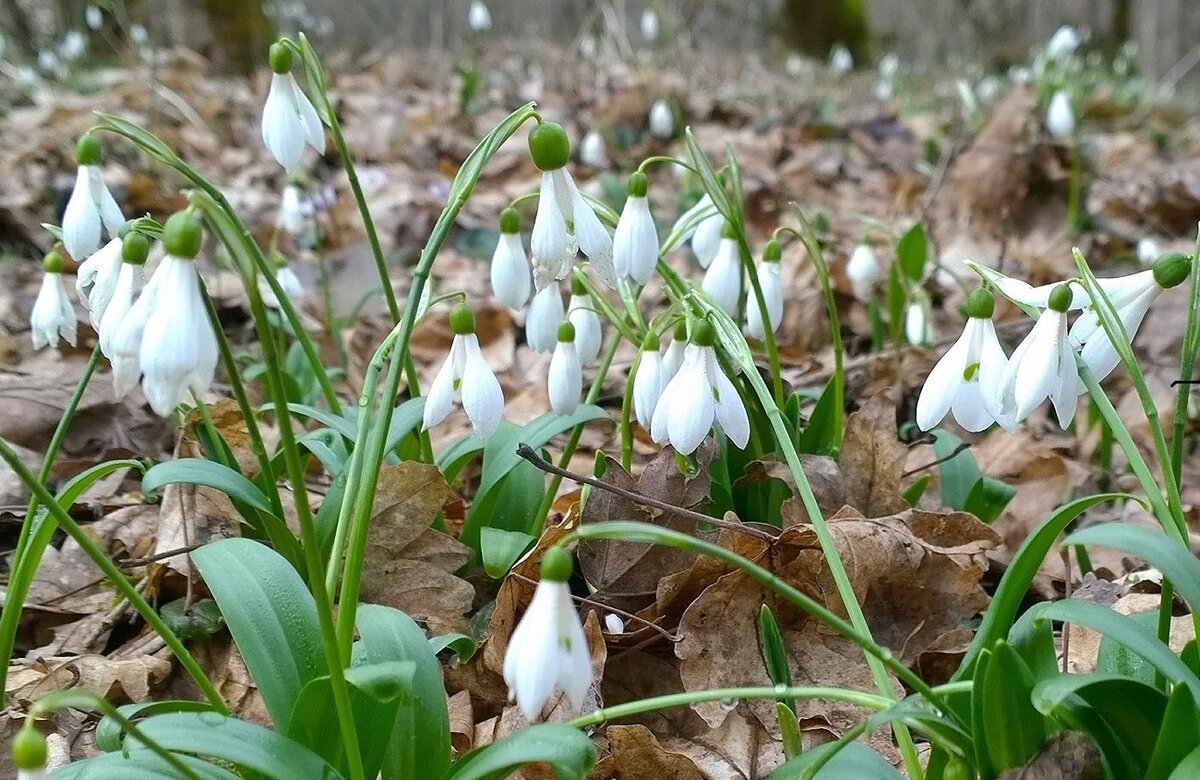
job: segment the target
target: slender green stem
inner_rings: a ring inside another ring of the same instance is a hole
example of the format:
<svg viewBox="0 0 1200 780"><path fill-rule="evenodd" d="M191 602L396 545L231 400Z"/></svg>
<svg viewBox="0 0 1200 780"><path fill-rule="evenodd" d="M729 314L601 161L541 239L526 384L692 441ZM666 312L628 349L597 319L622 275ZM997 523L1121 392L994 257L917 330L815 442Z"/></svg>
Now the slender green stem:
<svg viewBox="0 0 1200 780"><path fill-rule="evenodd" d="M1198 226L1196 243L1193 250L1190 279L1190 292L1187 324L1185 330L1181 355L1179 380L1190 380L1193 376L1200 347L1200 226ZM1190 396L1193 386L1184 381L1178 387L1173 418L1171 442L1171 455L1172 475L1177 485L1181 485L1181 474L1186 427Z"/></svg>
<svg viewBox="0 0 1200 780"><path fill-rule="evenodd" d="M622 397L622 404L619 423L620 431L621 466L628 471L631 467L633 437L631 419L633 391L636 375L641 363L643 351L639 348L626 380L625 387Z"/></svg>
<svg viewBox="0 0 1200 780"><path fill-rule="evenodd" d="M735 224L735 230L739 247L739 257L745 273L749 280L754 304L758 307L761 321L764 325L764 338L763 342L767 355L772 385L772 391L776 404L783 405L784 401L782 377L777 343L765 300L757 274L757 270L746 237L743 224Z"/></svg>
<svg viewBox="0 0 1200 780"><path fill-rule="evenodd" d="M134 586L108 557L91 535L78 524L58 503L43 484L29 470L5 439L0 438L0 456L49 512L49 516L70 536L97 566L118 592L136 609L139 614L162 639L213 706L224 714L228 711L218 691L178 637L145 600Z"/></svg>
<svg viewBox="0 0 1200 780"><path fill-rule="evenodd" d="M569 721L568 725L581 729L585 729L607 722L635 715L715 701L724 702L752 699L818 699L844 702L856 706L877 711L883 710L895 702L891 699L850 689L829 687L781 686L723 688L658 696L600 709Z"/></svg>
<svg viewBox="0 0 1200 780"><path fill-rule="evenodd" d="M30 546L40 502L35 492L31 497L24 516L10 567L7 589L0 617L0 661L4 662L0 670L0 690L4 690L9 663L11 659L21 612L42 558L45 545ZM52 435L37 475L37 482L44 485L48 479L59 450L101 356L99 344L94 349Z"/></svg>
<svg viewBox="0 0 1200 780"><path fill-rule="evenodd" d="M579 279L587 291L592 307L611 324L626 340L635 345L640 343L640 338L629 326L609 302L602 291L587 276L582 269L576 268L574 272L574 278Z"/></svg>
<svg viewBox="0 0 1200 780"><path fill-rule="evenodd" d="M695 167L683 160L671 156L661 155L654 155L643 160L639 165L637 169L638 172L645 173L646 169L652 164L661 163L676 165L685 169L695 174L699 173Z"/></svg>

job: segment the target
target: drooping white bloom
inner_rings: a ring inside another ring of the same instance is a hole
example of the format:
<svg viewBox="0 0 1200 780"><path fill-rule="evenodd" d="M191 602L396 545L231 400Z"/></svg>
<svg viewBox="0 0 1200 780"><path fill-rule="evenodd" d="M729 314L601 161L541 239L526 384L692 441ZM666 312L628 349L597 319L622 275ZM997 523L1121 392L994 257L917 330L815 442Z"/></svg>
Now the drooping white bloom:
<svg viewBox="0 0 1200 780"><path fill-rule="evenodd" d="M1136 247L1136 254L1139 261L1145 265L1151 265L1162 253L1157 241L1147 235L1138 240Z"/></svg>
<svg viewBox="0 0 1200 780"><path fill-rule="evenodd" d="M843 75L853 69L854 65L853 56L847 47L840 43L834 45L830 52L828 63L830 69L834 75L839 76Z"/></svg>
<svg viewBox="0 0 1200 780"><path fill-rule="evenodd" d="M879 78L874 90L876 99L882 102L891 100L895 91L895 80L899 67L899 58L895 53L889 52L879 62Z"/></svg>
<svg viewBox="0 0 1200 780"><path fill-rule="evenodd" d="M90 30L97 31L102 27L104 20L103 13L100 7L94 4L89 3L85 9L85 21Z"/></svg>
<svg viewBox="0 0 1200 780"><path fill-rule="evenodd" d="M635 418L643 428L649 430L655 409L668 379L665 375L663 360L659 352L659 342L657 336L650 336L642 346L639 360L634 377L632 401Z"/></svg>
<svg viewBox="0 0 1200 780"><path fill-rule="evenodd" d="M861 301L865 302L870 299L872 291L882 272L879 261L873 249L865 243L861 243L853 251L847 263L846 274L851 286L854 297Z"/></svg>
<svg viewBox="0 0 1200 780"><path fill-rule="evenodd" d="M971 294L967 306L969 316L961 336L941 358L929 374L919 396L916 411L917 424L924 431L932 430L949 412L963 429L972 432L982 431L995 422L1010 430L1015 429L1015 422L1001 412L998 399L993 390L998 386L1009 361L998 341L991 316L994 304L991 294L981 289Z"/></svg>
<svg viewBox="0 0 1200 780"><path fill-rule="evenodd" d="M660 245L656 228L646 195L646 176L636 172L629 180L629 194L617 224L613 244L614 266L618 277L629 277L639 284L645 284L653 273L658 259Z"/></svg>
<svg viewBox="0 0 1200 780"><path fill-rule="evenodd" d="M663 386L673 378L681 367L688 342L688 337L686 323L681 319L675 327L672 338L663 357L662 363L663 379Z"/></svg>
<svg viewBox="0 0 1200 780"><path fill-rule="evenodd" d="M73 347L76 342L76 317L63 280L61 270L62 259L52 252L45 264L50 265L50 257L56 258L59 264L59 270L45 270L38 296L35 300L30 316L31 335L34 349L40 349L47 346L56 345L60 337Z"/></svg>
<svg viewBox="0 0 1200 780"><path fill-rule="evenodd" d="M304 231L308 216L306 212L311 212L311 204L306 210L299 186L289 181L284 187L276 220L277 228L293 236L298 236Z"/></svg>
<svg viewBox="0 0 1200 780"><path fill-rule="evenodd" d="M467 21L470 29L476 32L484 32L491 29L492 25L492 17L489 9L485 3L480 0L473 0L469 8Z"/></svg>
<svg viewBox="0 0 1200 780"><path fill-rule="evenodd" d="M578 407L582 391L582 364L576 342L576 329L568 321L559 326L556 345L549 365L547 388L551 409L560 414L571 414Z"/></svg>
<svg viewBox="0 0 1200 780"><path fill-rule="evenodd" d="M565 312L560 290L558 284L552 284L535 293L530 304L526 322L526 340L530 348L538 352L548 353L554 350L558 329L565 319Z"/></svg>
<svg viewBox="0 0 1200 780"><path fill-rule="evenodd" d="M501 216L501 233L491 261L490 276L494 297L503 305L514 312L522 309L529 300L532 286L529 261L526 256L519 231L519 218L514 210L506 209Z"/></svg>
<svg viewBox="0 0 1200 780"><path fill-rule="evenodd" d="M1069 96L1062 89L1054 94L1048 107L1045 120L1047 129L1054 138L1061 139L1069 139L1075 131L1075 117Z"/></svg>
<svg viewBox="0 0 1200 780"><path fill-rule="evenodd" d="M675 118L670 105L665 99L659 98L651 107L648 117L648 123L651 136L661 140L668 140L673 137L675 129Z"/></svg>
<svg viewBox="0 0 1200 780"><path fill-rule="evenodd" d="M811 67L802 55L794 52L787 55L785 62L785 72L792 77L798 78L807 75L811 75Z"/></svg>
<svg viewBox="0 0 1200 780"><path fill-rule="evenodd" d="M63 215L63 242L66 249L78 263L101 247L102 227L110 238L116 238L118 231L125 221L120 209L104 182L99 165L101 157L100 145L89 133L80 138L77 150L79 165L75 184Z"/></svg>
<svg viewBox="0 0 1200 780"><path fill-rule="evenodd" d="M60 49L63 58L70 62L77 60L84 52L86 48L86 39L80 30L70 30L64 36Z"/></svg>
<svg viewBox="0 0 1200 780"><path fill-rule="evenodd" d="M932 329L929 319L928 304L921 300L914 300L907 305L905 312L905 335L908 342L913 345L927 345L932 342Z"/></svg>
<svg viewBox="0 0 1200 780"><path fill-rule="evenodd" d="M640 18L640 29L643 40L649 43L655 42L658 38L660 31L660 22L657 12L652 8L647 7L643 11Z"/></svg>
<svg viewBox="0 0 1200 780"><path fill-rule="evenodd" d="M1061 62L1071 56L1080 45L1081 39L1075 28L1070 25L1063 25L1058 28L1049 41L1046 48L1046 54L1052 61Z"/></svg>
<svg viewBox="0 0 1200 780"><path fill-rule="evenodd" d="M742 269L737 241L731 237L726 236L721 238L716 254L702 281L702 289L719 306L731 316L736 316L741 291Z"/></svg>
<svg viewBox="0 0 1200 780"><path fill-rule="evenodd" d="M567 311L567 320L573 325L575 332L574 343L576 347L579 361L585 366L595 365L601 348L603 339L601 322L593 306L592 298L585 289L578 288L573 284Z"/></svg>
<svg viewBox="0 0 1200 780"><path fill-rule="evenodd" d="M303 286L295 272L289 265L284 264L276 267L275 276L277 281L290 301L297 306L301 303L304 293ZM258 282L259 291L263 298L263 302L267 307L277 309L282 308L278 298L265 278L259 277Z"/></svg>
<svg viewBox="0 0 1200 780"><path fill-rule="evenodd" d="M996 389L996 403L1001 414L1015 422L1021 422L1039 405L1048 398L1053 404L1060 427L1067 428L1075 416L1080 381L1074 352L1067 338L1067 314L1071 293L1065 285L1060 285L1050 296L1049 305L1041 314L1031 331L1013 353Z"/></svg>
<svg viewBox="0 0 1200 780"><path fill-rule="evenodd" d="M530 721L538 720L542 710L556 692L561 691L577 713L583 705L585 696L591 684L591 669L586 641L581 623L572 603L568 583L572 568L569 553L559 547L552 547L542 558L542 575L529 606L510 637L504 660L503 677L522 714Z"/></svg>
<svg viewBox="0 0 1200 780"><path fill-rule="evenodd" d="M781 279L781 250L777 241L771 241L764 250L763 257L757 268L756 274L766 308L770 332L774 333L779 327L782 317L784 303ZM767 330L764 326L761 313L756 299L748 295L746 307L747 330L752 337L761 340L765 339Z"/></svg>
<svg viewBox="0 0 1200 780"><path fill-rule="evenodd" d="M146 236L131 232L121 241L120 254L120 268L116 276L116 282L101 316L95 319L102 354L112 360L116 354L116 335L124 325L137 298L145 284L144 264L149 254L150 242Z"/></svg>
<svg viewBox="0 0 1200 780"><path fill-rule="evenodd" d="M427 391L423 413L423 427L427 429L440 423L449 413L456 397L460 399L463 408L477 436L486 439L495 432L503 416L504 399L500 385L482 353L475 332L474 316L469 306L464 302L455 305L450 314L451 328L455 332L448 357Z"/></svg>
<svg viewBox="0 0 1200 780"><path fill-rule="evenodd" d="M651 438L658 443L669 442L679 453L687 455L695 450L715 425L740 449L744 449L749 439L750 429L746 410L733 384L719 367L714 347L715 333L710 323L702 321L694 326L692 342L686 347L682 365L663 390L651 420Z"/></svg>
<svg viewBox="0 0 1200 780"><path fill-rule="evenodd" d="M595 169L604 169L610 165L605 142L603 137L597 130L593 129L587 132L580 143L579 160L584 164Z"/></svg>
<svg viewBox="0 0 1200 780"><path fill-rule="evenodd" d="M724 217L717 211L709 195L705 194L696 204L680 215L672 228L672 233L686 225L691 225L681 236L682 240L690 240L690 246L702 268L707 268L715 256L725 221ZM697 218L701 213L708 214L697 222Z"/></svg>
<svg viewBox="0 0 1200 780"><path fill-rule="evenodd" d="M312 103L300 87L291 73L292 53L284 44L276 43L271 46L270 57L273 74L262 117L262 137L266 147L285 170L292 171L300 164L306 143L320 153L325 152L325 136L321 121Z"/></svg>
<svg viewBox="0 0 1200 780"><path fill-rule="evenodd" d="M93 326L98 326L113 295L122 265L122 240L114 234L113 238L79 265L76 278L76 290L81 302L89 309L89 319Z"/></svg>
<svg viewBox="0 0 1200 780"><path fill-rule="evenodd" d="M616 287L617 279L613 264L612 238L575 184L565 166L569 157L570 146L562 127L552 122L543 122L530 132L529 145L534 162L543 172L538 205L531 238L534 285L539 291L553 281L565 278L571 267L577 248L587 257L596 273L607 286Z"/></svg>
<svg viewBox="0 0 1200 780"><path fill-rule="evenodd" d="M974 121L980 116L980 105L974 89L966 79L958 79L956 82L956 87L959 98L960 107L963 117L970 121Z"/></svg>
<svg viewBox="0 0 1200 780"><path fill-rule="evenodd" d="M58 75L62 69L61 61L56 53L50 48L40 49L37 53L37 60L40 69L53 75Z"/></svg>

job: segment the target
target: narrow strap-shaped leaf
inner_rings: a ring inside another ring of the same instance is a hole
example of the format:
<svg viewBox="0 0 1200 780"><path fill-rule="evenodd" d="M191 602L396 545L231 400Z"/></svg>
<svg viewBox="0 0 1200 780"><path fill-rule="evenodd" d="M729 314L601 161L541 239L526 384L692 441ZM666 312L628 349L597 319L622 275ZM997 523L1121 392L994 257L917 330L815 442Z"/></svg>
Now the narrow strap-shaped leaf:
<svg viewBox="0 0 1200 780"><path fill-rule="evenodd" d="M159 463L147 471L143 478L142 485L143 494L148 498L155 496L160 488L168 484L179 483L200 485L213 488L266 514L275 516L271 503L258 487L243 475L221 464L198 458L184 458Z"/></svg>

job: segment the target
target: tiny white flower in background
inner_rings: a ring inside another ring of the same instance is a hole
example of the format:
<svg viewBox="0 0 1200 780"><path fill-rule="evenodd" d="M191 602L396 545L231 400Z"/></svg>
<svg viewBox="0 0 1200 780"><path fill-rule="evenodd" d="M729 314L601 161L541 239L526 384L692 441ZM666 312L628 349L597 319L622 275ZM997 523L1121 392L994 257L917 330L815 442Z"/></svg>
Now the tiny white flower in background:
<svg viewBox="0 0 1200 780"><path fill-rule="evenodd" d="M651 331L642 345L638 365L635 371L632 400L634 414L638 422L644 429L649 430L655 410L662 392L668 380L659 351L660 341L658 336Z"/></svg>
<svg viewBox="0 0 1200 780"><path fill-rule="evenodd" d="M854 297L860 301L865 302L869 300L874 286L880 277L882 272L879 261L875 252L870 246L861 242L853 251L847 263L846 274L851 286Z"/></svg>
<svg viewBox="0 0 1200 780"><path fill-rule="evenodd" d="M996 100L999 96L1002 88L1002 84L999 78L990 75L982 79L977 86L975 91L980 101L989 104Z"/></svg>
<svg viewBox="0 0 1200 780"><path fill-rule="evenodd" d="M197 395L208 389L213 379L218 357L216 339L200 293L200 279L193 260L201 246L202 232L198 221L186 212L178 212L164 224L162 242L166 253L115 335L112 344L112 357L114 390L119 397L133 388L141 374L143 392L152 409L162 417L169 416L182 401L189 390Z"/></svg>
<svg viewBox="0 0 1200 780"><path fill-rule="evenodd" d="M147 236L131 231L121 240L120 253L120 268L117 274L115 286L101 317L95 320L102 354L112 360L116 354L116 335L124 325L138 296L145 285L144 264L149 254L150 242Z"/></svg>
<svg viewBox="0 0 1200 780"><path fill-rule="evenodd" d="M1032 80L1032 73L1028 67L1020 66L1013 66L1009 68L1007 75L1009 79L1015 84L1029 84Z"/></svg>
<svg viewBox="0 0 1200 780"><path fill-rule="evenodd" d="M593 306L593 299L578 279L572 279L572 291L567 310L567 321L574 326L574 342L577 348L578 358L583 366L594 365L598 357L603 341L601 322Z"/></svg>
<svg viewBox="0 0 1200 780"><path fill-rule="evenodd" d="M736 316L741 291L742 269L738 244L729 231L724 231L715 256L702 281L702 289L713 301L731 316Z"/></svg>
<svg viewBox="0 0 1200 780"><path fill-rule="evenodd" d="M629 277L639 284L645 284L653 273L657 262L660 246L656 226L649 208L647 196L648 180L644 173L636 172L629 179L627 199L617 224L613 242L614 265L618 277Z"/></svg>
<svg viewBox="0 0 1200 780"><path fill-rule="evenodd" d="M276 220L277 228L293 236L298 236L304 231L307 217L300 188L297 184L289 181L282 191L279 209Z"/></svg>
<svg viewBox="0 0 1200 780"><path fill-rule="evenodd" d="M576 343L576 328L568 321L559 326L556 345L549 366L547 384L547 388L551 409L558 414L571 414L578 407L582 390L582 366Z"/></svg>
<svg viewBox="0 0 1200 780"><path fill-rule="evenodd" d="M277 281L287 297L297 308L302 301L304 292L302 283L291 267L281 257L277 257L278 264L275 270L275 276ZM277 296L265 278L259 277L257 284L264 303L268 308L281 309L282 307Z"/></svg>
<svg viewBox="0 0 1200 780"><path fill-rule="evenodd" d="M788 55L785 61L785 72L792 77L800 77L806 74L809 69L803 56L793 52Z"/></svg>
<svg viewBox="0 0 1200 780"><path fill-rule="evenodd" d="M608 167L610 163L608 156L605 142L603 137L597 130L593 129L587 132L580 143L579 160L584 164L595 169L603 169Z"/></svg>
<svg viewBox="0 0 1200 780"><path fill-rule="evenodd" d="M538 352L549 353L555 348L558 329L565 319L565 312L559 286L555 283L536 292L532 298L526 320L526 340L530 348Z"/></svg>
<svg viewBox="0 0 1200 780"><path fill-rule="evenodd" d="M122 264L122 238L115 236L102 247L94 252L78 266L76 274L76 291L82 303L88 308L90 321L93 326L99 325L115 289Z"/></svg>
<svg viewBox="0 0 1200 780"><path fill-rule="evenodd" d="M97 31L103 26L104 18L102 10L96 5L92 4L88 4L85 9L85 21L90 30Z"/></svg>
<svg viewBox="0 0 1200 780"><path fill-rule="evenodd" d="M1152 237L1143 237L1137 241L1136 250L1136 254L1139 261L1145 265L1150 265L1160 256L1161 250L1157 242Z"/></svg>
<svg viewBox="0 0 1200 780"><path fill-rule="evenodd" d="M45 258L43 262L44 273L40 289L31 311L30 318L31 335L34 349L40 349L47 346L57 345L60 337L73 347L76 342L76 316L65 286L62 274L65 269L65 261L57 252L51 251Z"/></svg>
<svg viewBox="0 0 1200 780"><path fill-rule="evenodd" d="M486 439L496 431L503 416L504 399L499 383L483 355L476 335L474 315L468 304L461 302L453 307L449 317L454 336L448 357L427 391L423 413L423 427L427 429L439 424L448 416L456 397L460 398L462 406L477 436Z"/></svg>
<svg viewBox="0 0 1200 780"><path fill-rule="evenodd" d="M649 43L655 42L658 38L660 31L660 22L657 12L652 8L645 8L642 13L640 19L640 29L643 40Z"/></svg>
<svg viewBox="0 0 1200 780"><path fill-rule="evenodd" d="M835 44L832 48L829 55L828 64L830 69L835 75L839 76L843 75L853 69L854 65L853 57L849 49L842 44Z"/></svg>
<svg viewBox="0 0 1200 780"><path fill-rule="evenodd" d="M1015 422L1001 414L998 399L993 391L998 386L1007 366L1007 358L999 343L991 317L994 311L994 298L987 290L977 289L969 297L966 307L968 318L961 336L939 360L926 379L918 399L916 417L918 426L925 431L933 430L949 412L962 428L971 432L980 432L996 422L1011 431L1015 429Z"/></svg>
<svg viewBox="0 0 1200 780"><path fill-rule="evenodd" d="M56 75L61 68L61 63L56 53L49 49L40 49L37 55L38 66L42 71Z"/></svg>
<svg viewBox="0 0 1200 780"><path fill-rule="evenodd" d="M491 29L492 25L492 17L489 9L485 3L480 0L473 0L469 8L468 15L468 25L474 32L484 32Z"/></svg>
<svg viewBox="0 0 1200 780"><path fill-rule="evenodd" d="M491 261L490 276L494 297L505 307L513 311L521 310L529 300L532 288L530 267L520 236L520 217L515 209L505 207L500 216L500 236Z"/></svg>
<svg viewBox="0 0 1200 780"><path fill-rule="evenodd" d="M681 319L676 325L673 332L672 339L662 359L663 381L663 386L672 379L681 367L688 342L688 336L686 322Z"/></svg>
<svg viewBox="0 0 1200 780"><path fill-rule="evenodd" d="M670 105L665 99L659 98L651 107L648 117L648 123L650 134L654 137L661 140L668 140L674 136L675 128L675 117Z"/></svg>
<svg viewBox="0 0 1200 780"><path fill-rule="evenodd" d="M959 97L960 107L962 114L965 119L973 121L978 118L980 111L980 106L978 100L974 91L970 84L964 79L958 79L956 82L956 89Z"/></svg>
<svg viewBox="0 0 1200 780"><path fill-rule="evenodd" d="M905 336L909 344L920 346L928 345L933 341L933 337L929 314L929 303L926 295L918 295L907 306L905 312Z"/></svg>
<svg viewBox="0 0 1200 780"><path fill-rule="evenodd" d="M875 87L875 97L882 102L890 100L894 96L895 86L895 80L899 67L899 57L894 53L890 52L881 59L879 66L879 80Z"/></svg>
<svg viewBox="0 0 1200 780"><path fill-rule="evenodd" d="M706 321L700 321L693 326L692 342L686 347L682 365L663 389L651 420L651 438L658 443L669 442L680 454L688 455L695 450L714 426L724 433L735 446L743 450L748 443L750 431L748 417L741 399L731 381L720 368L715 351L715 329Z"/></svg>
<svg viewBox="0 0 1200 780"><path fill-rule="evenodd" d="M756 273L767 311L770 332L774 333L779 327L782 317L784 303L781 279L781 247L777 241L771 240L764 249L762 261L758 265ZM764 326L757 301L752 296L748 296L746 307L747 330L755 339L765 340L767 330Z"/></svg>
<svg viewBox="0 0 1200 780"><path fill-rule="evenodd" d="M705 194L698 202L686 211L676 220L671 232L681 229L684 225L692 224L681 236L682 240L690 240L690 245L701 267L706 268L710 265L716 253L725 219L717 210L709 195ZM707 215L696 222L695 219L702 213Z"/></svg>
<svg viewBox="0 0 1200 780"><path fill-rule="evenodd" d="M63 214L63 242L66 249L78 263L101 247L102 227L110 238L115 238L125 221L120 209L104 182L99 165L101 160L101 148L99 142L90 134L84 134L78 141L76 153L78 168L76 182Z"/></svg>
<svg viewBox="0 0 1200 780"><path fill-rule="evenodd" d="M60 49L62 56L69 61L75 61L83 54L86 48L86 39L80 31L74 30L70 30L64 36Z"/></svg>
<svg viewBox="0 0 1200 780"><path fill-rule="evenodd" d="M621 617L613 613L607 613L604 618L605 629L610 634L618 635L624 633L625 629L625 624Z"/></svg>
<svg viewBox="0 0 1200 780"><path fill-rule="evenodd" d="M293 56L285 44L277 42L271 46L269 56L272 75L269 91L264 105L262 121L262 137L265 145L282 167L289 172L296 169L302 158L305 145L309 145L319 153L325 153L325 135L321 121L312 103L297 83L291 71Z"/></svg>
<svg viewBox="0 0 1200 780"><path fill-rule="evenodd" d="M556 692L562 692L576 713L581 709L592 678L588 650L581 622L572 603L568 582L574 567L570 555L565 549L555 546L546 551L541 562L541 576L530 604L510 637L504 658L503 675L510 694L527 720L535 721Z"/></svg>
<svg viewBox="0 0 1200 780"><path fill-rule="evenodd" d="M1070 99L1064 90L1059 90L1054 94L1048 107L1045 120L1047 129L1054 138L1061 139L1069 139L1074 131L1076 126L1074 113Z"/></svg>
<svg viewBox="0 0 1200 780"><path fill-rule="evenodd" d="M1030 332L1013 353L996 389L995 402L1001 414L1017 423L1024 421L1035 408L1048 399L1052 402L1061 428L1068 428L1075 415L1080 382L1074 352L1067 338L1067 312L1073 296L1067 285L1058 285L1048 298L1048 306L1041 314Z"/></svg>
<svg viewBox="0 0 1200 780"><path fill-rule="evenodd" d="M543 172L538 204L531 239L534 285L540 291L553 281L565 278L572 265L577 249L587 257L596 273L607 286L616 287L617 279L613 264L612 238L579 190L565 167L569 158L570 145L562 126L551 122L541 122L529 133L529 149L535 165Z"/></svg>
<svg viewBox="0 0 1200 780"><path fill-rule="evenodd" d="M1060 62L1068 58L1074 53L1081 43L1081 39L1075 28L1070 25L1061 25L1052 36L1046 47L1046 54L1053 61Z"/></svg>
<svg viewBox="0 0 1200 780"><path fill-rule="evenodd" d="M130 40L136 45L140 47L146 44L148 40L148 31L141 23L135 23L130 26L129 31Z"/></svg>

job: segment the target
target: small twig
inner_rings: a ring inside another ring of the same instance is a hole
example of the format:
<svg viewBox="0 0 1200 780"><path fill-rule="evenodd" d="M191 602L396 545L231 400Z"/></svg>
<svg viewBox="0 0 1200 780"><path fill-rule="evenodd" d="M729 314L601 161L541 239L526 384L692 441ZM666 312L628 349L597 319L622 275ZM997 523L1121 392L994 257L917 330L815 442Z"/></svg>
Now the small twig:
<svg viewBox="0 0 1200 780"><path fill-rule="evenodd" d="M582 604L591 606L606 612L611 612L624 617L628 620L641 623L659 633L669 642L676 643L682 640L682 636L670 632L655 623L637 615L587 597L576 596L572 593L571 598ZM512 570L511 575L524 582L536 585L537 580Z"/></svg>
<svg viewBox="0 0 1200 780"><path fill-rule="evenodd" d="M202 544L195 544L169 550L141 558L125 560L116 564L123 569L129 569L138 567L184 554L188 554L203 546Z"/></svg>
<svg viewBox="0 0 1200 780"><path fill-rule="evenodd" d="M631 491L611 485L591 477L560 468L544 460L527 443L521 442L517 448L517 455L531 463L542 471L613 493L638 503L652 506L699 523L706 523L721 528L741 533L772 543L778 538L765 531L736 522L727 521L722 518L715 518L702 513L680 507Z"/></svg>
<svg viewBox="0 0 1200 780"><path fill-rule="evenodd" d="M923 465L901 473L901 479L903 479L951 460L965 450L969 449L971 445L969 442L960 442L950 453L945 456Z"/></svg>

